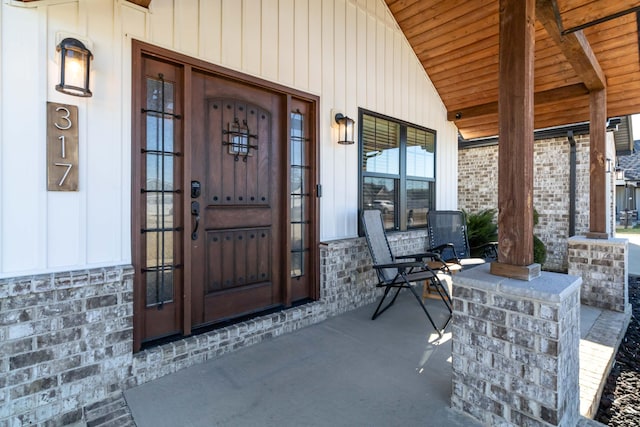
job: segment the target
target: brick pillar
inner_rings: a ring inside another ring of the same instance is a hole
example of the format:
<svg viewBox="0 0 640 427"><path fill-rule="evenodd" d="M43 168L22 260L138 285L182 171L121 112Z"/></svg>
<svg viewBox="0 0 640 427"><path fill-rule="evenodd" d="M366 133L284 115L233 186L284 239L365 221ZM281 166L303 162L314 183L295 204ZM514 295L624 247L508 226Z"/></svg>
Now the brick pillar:
<svg viewBox="0 0 640 427"><path fill-rule="evenodd" d="M578 236L568 239L568 274L582 277L581 302L586 305L614 311L623 312L631 309L628 299L628 240L620 238L598 239L592 239Z"/></svg>
<svg viewBox="0 0 640 427"><path fill-rule="evenodd" d="M489 274L489 266L485 265L454 275L453 362L453 382L452 407L468 414L487 425L550 425L575 426L579 418L579 402L580 278L556 273L542 272L541 277L528 281L515 280Z"/></svg>

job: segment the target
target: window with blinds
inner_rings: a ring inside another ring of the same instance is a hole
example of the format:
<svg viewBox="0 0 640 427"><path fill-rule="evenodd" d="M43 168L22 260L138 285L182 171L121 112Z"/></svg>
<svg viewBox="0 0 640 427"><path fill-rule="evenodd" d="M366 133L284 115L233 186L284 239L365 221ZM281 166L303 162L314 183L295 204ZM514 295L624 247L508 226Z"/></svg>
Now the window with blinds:
<svg viewBox="0 0 640 427"><path fill-rule="evenodd" d="M360 136L359 140L360 156L360 206L361 210L378 209L383 215L385 226L388 230L405 230L411 228L426 226L426 215L429 209L435 208L435 159L436 137L435 131L366 111L360 110Z"/></svg>

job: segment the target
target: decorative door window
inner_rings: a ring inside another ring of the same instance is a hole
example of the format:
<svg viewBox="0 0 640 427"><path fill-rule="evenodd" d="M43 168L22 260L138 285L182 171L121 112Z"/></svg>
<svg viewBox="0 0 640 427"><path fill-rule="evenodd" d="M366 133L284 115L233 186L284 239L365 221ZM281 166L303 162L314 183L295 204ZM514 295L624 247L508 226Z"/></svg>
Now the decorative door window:
<svg viewBox="0 0 640 427"><path fill-rule="evenodd" d="M142 149L146 171L145 186L140 190L146 197L146 214L141 231L145 237L146 251L145 264L142 270L145 276L146 290L146 307L157 306L161 308L163 304L173 301L174 296L174 270L180 266L175 264L174 240L177 229L174 222L175 198L178 192L174 188L175 157L180 155L174 148L174 120L181 118L174 113L174 83L166 82L161 74L156 78L147 78L147 91L146 108L142 110L146 115L146 146Z"/></svg>
<svg viewBox="0 0 640 427"><path fill-rule="evenodd" d="M297 111L291 113L290 146L291 157L290 161L291 191L290 195L291 211L291 277L303 276L305 272L304 253L310 251L305 238L309 224L307 217L307 209L311 190L307 187L309 166L306 160L306 154L308 139L305 135L304 122L304 115Z"/></svg>

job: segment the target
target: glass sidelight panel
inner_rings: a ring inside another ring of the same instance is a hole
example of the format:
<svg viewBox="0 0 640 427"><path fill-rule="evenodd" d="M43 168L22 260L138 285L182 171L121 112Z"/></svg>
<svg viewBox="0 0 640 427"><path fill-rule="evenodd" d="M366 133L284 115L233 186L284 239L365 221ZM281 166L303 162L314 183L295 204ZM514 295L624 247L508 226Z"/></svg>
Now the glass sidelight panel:
<svg viewBox="0 0 640 427"><path fill-rule="evenodd" d="M307 138L305 138L304 115L299 112L291 112L290 145L290 184L291 188L290 199L291 210L290 214L291 220L290 230L291 234L291 277L299 277L305 275L305 254L309 249L305 238L308 230L307 206L310 195L306 183L308 179L309 168L306 161Z"/></svg>
<svg viewBox="0 0 640 427"><path fill-rule="evenodd" d="M174 297L174 270L179 267L175 262L175 253L174 239L177 229L174 218L176 192L174 187L175 157L180 154L175 152L174 135L174 121L179 117L174 114L174 83L166 82L160 74L157 78L146 78L147 92L146 107L143 111L146 115L146 142L142 151L145 167L142 192L146 198L145 209L146 213L141 231L145 236L144 242L146 255L142 271L145 276L146 292L146 306L159 306L172 301Z"/></svg>

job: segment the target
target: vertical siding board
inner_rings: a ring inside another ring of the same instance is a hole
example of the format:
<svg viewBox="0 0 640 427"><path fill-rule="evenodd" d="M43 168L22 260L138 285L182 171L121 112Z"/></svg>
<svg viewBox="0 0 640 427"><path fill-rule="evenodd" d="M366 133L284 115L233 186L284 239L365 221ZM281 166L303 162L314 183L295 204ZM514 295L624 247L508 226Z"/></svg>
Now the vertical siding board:
<svg viewBox="0 0 640 427"><path fill-rule="evenodd" d="M394 111L394 104L395 100L394 93L394 50L394 32L392 28L385 26L385 54L384 58L385 72L385 79L383 83L383 89L385 93L385 110L387 114L397 116Z"/></svg>
<svg viewBox="0 0 640 427"><path fill-rule="evenodd" d="M410 112L409 107L410 97L411 99L409 88L410 84L409 77L409 68L412 64L408 48L403 35L399 34L398 36L400 45L402 74L401 80L402 84L401 99L401 113L403 117L409 118Z"/></svg>
<svg viewBox="0 0 640 427"><path fill-rule="evenodd" d="M404 91L403 82L403 76L402 74L403 68L402 41L401 36L397 32L392 30L393 56L392 55L393 67L393 76L392 80L388 82L392 94L396 94L393 97L393 115L396 117L406 117L402 113L402 108L403 98L406 96Z"/></svg>
<svg viewBox="0 0 640 427"><path fill-rule="evenodd" d="M242 11L243 3L235 0L227 0L222 3L221 27L222 25L221 63L224 65L234 69L241 69L242 65L242 36L243 32L242 25Z"/></svg>
<svg viewBox="0 0 640 427"><path fill-rule="evenodd" d="M121 21L121 33L123 37L142 39L151 39L152 27L152 20L147 18L147 14L125 2L120 4L119 10ZM154 11L155 9L155 2L154 4ZM122 57L126 57L124 54Z"/></svg>
<svg viewBox="0 0 640 427"><path fill-rule="evenodd" d="M341 109L345 114L346 102L346 48L345 44L346 40L346 23L345 0L334 0L335 7L334 11L333 28L334 36L332 53L334 57L334 67L333 71L334 85L334 104L336 108Z"/></svg>
<svg viewBox="0 0 640 427"><path fill-rule="evenodd" d="M367 105L367 83L369 79L367 71L368 54L369 52L367 43L368 31L368 23L367 14L365 9L359 8L357 11L357 35L357 45L354 53L357 59L357 63L355 68L356 72L356 80L357 94L356 101L357 105Z"/></svg>
<svg viewBox="0 0 640 427"><path fill-rule="evenodd" d="M253 0L244 0L242 11L243 13L243 22L242 27L243 31L242 42L242 66L243 70L251 74L258 75L261 70L261 45L260 41L261 31L261 3Z"/></svg>
<svg viewBox="0 0 640 427"><path fill-rule="evenodd" d="M263 78L270 80L277 80L278 76L278 26L279 22L278 17L278 0L262 0L262 19L261 34L262 54L261 61L262 69L261 74Z"/></svg>
<svg viewBox="0 0 640 427"><path fill-rule="evenodd" d="M21 58L21 67L9 67L9 61L3 61L4 65L2 72L4 86L1 100L13 100L11 108L3 108L2 130L2 162L0 172L2 176L0 182L3 204L7 208L3 214L0 243L2 245L3 265L9 271L29 270L42 262L42 252L37 249L44 246L44 216L39 213L46 210L46 201L41 195L45 181L44 168L45 162L41 147L43 134L40 130L44 128L44 105L40 100L45 96L41 91L41 82L46 80L41 61L45 53L38 20L29 19L30 11L2 6L4 10L2 28L4 44L0 53L5 58ZM7 34L21 34L20 43L8 43ZM33 70L29 74L22 70ZM18 178L20 185L15 185Z"/></svg>
<svg viewBox="0 0 640 427"><path fill-rule="evenodd" d="M416 93L425 94L429 93L425 89L427 86L424 81L428 78L423 68L421 63L416 59L415 71L416 77ZM415 101L416 103L416 119L424 123L424 112L426 107L425 100L421 99L420 97L416 97Z"/></svg>
<svg viewBox="0 0 640 427"><path fill-rule="evenodd" d="M369 11L367 11L367 44L366 67L366 101L362 104L373 110L377 109L378 103L378 99L377 95L378 91L377 84L380 75L378 71L379 69L379 64L377 58L379 50L377 43L377 22L374 15Z"/></svg>
<svg viewBox="0 0 640 427"><path fill-rule="evenodd" d="M375 84L374 84L376 92L376 107L378 112L384 112L388 111L386 104L387 96L385 86L387 70L390 65L386 62L387 48L386 44L387 40L386 34L387 30L385 25L378 20L377 23L376 48L376 64L375 66L377 70Z"/></svg>
<svg viewBox="0 0 640 427"><path fill-rule="evenodd" d="M309 31L309 7L308 0L295 0L294 7L294 36L293 40L294 44L293 48L294 72L294 83L295 87L305 90L309 90L309 66L311 53L309 47L309 40L310 36Z"/></svg>
<svg viewBox="0 0 640 427"><path fill-rule="evenodd" d="M417 63L414 59L414 54L411 48L408 44L405 44L405 51L407 52L408 66L408 115L409 119L413 122L417 122L416 108L416 104L417 98L410 95L417 93Z"/></svg>
<svg viewBox="0 0 640 427"><path fill-rule="evenodd" d="M174 17L175 38L174 45L176 49L192 56L198 55L199 51L199 21L198 17L199 11L199 0L174 0L175 19Z"/></svg>
<svg viewBox="0 0 640 427"><path fill-rule="evenodd" d="M46 267L53 269L68 265L81 265L86 263L86 203L88 166L87 162L88 142L87 135L88 125L88 103L86 99L80 98L70 98L55 91L54 87L57 80L57 67L51 65L56 69L51 75L53 80L47 87L44 92L48 92L48 97L50 101L78 105L78 131L79 147L78 151L79 183L79 192L46 192L46 248L47 256ZM47 44L55 53L55 34L59 31L64 31L81 34L83 30L78 27L79 18L78 3L70 3L45 7L47 15L47 24L40 35L46 41L48 32L50 38ZM36 127L40 141L46 140L46 116L42 125ZM61 27L64 23L70 21L76 24L72 27ZM46 155L46 150L38 150L38 152ZM40 95L34 99L41 99Z"/></svg>
<svg viewBox="0 0 640 427"><path fill-rule="evenodd" d="M345 102L346 112L350 117L357 119L358 95L358 81L365 76L357 72L359 48L358 39L362 31L358 27L358 14L353 0L347 0L345 14L345 78L346 86L345 90L346 98ZM357 173L358 169L357 154L357 144L345 147L345 154L343 158L343 170L344 196L345 215L344 234L354 236L357 232L357 203L353 204L358 198L358 186ZM362 55L366 54L366 49L364 48L360 51ZM358 122L356 124L355 135L357 135Z"/></svg>
<svg viewBox="0 0 640 427"><path fill-rule="evenodd" d="M336 205L337 191L332 191L335 187L336 180L334 168L335 152L340 148L335 145L336 132L334 123L329 110L336 107L334 96L334 63L335 59L334 50L334 5L333 0L323 0L322 5L322 92L320 116L320 128L327 131L328 137L320 141L321 162L320 167L320 180L325 190L320 204L322 221L320 225L321 231L321 239L335 239L341 236L337 229L338 209Z"/></svg>
<svg viewBox="0 0 640 427"><path fill-rule="evenodd" d="M3 152L5 137L3 129L4 129L4 112L3 103L0 101L0 236L3 236L4 224L4 200L3 196L5 192L3 185L9 178L9 176L5 176L4 172L3 161L4 157ZM0 49L0 100L6 99L3 88L4 78L4 66L5 62L4 57L4 49ZM2 29L6 27L3 22L4 16L4 7L0 6L0 47L2 47L4 42L4 35ZM0 277L4 269L4 258L3 260L4 249L2 239L0 239Z"/></svg>
<svg viewBox="0 0 640 427"><path fill-rule="evenodd" d="M291 86L294 84L294 37L294 5L293 0L279 0L279 7L278 11L279 15L278 36L278 78L281 83Z"/></svg>
<svg viewBox="0 0 640 427"><path fill-rule="evenodd" d="M322 2L310 0L308 8L308 29L309 33L308 50L309 63L308 70L309 75L308 90L313 93L321 93L323 87L322 84L323 79L322 70L323 65L322 58Z"/></svg>
<svg viewBox="0 0 640 427"><path fill-rule="evenodd" d="M348 97L346 93L347 87L346 36L347 38L346 29L347 24L346 17L346 0L334 0L334 31L333 50L335 59L334 66L334 104L335 108L349 116L347 101ZM337 225L337 231L338 235L348 235L347 225L348 207L349 203L346 190L345 185L341 185L340 192L336 191L337 196L334 201L337 211L344 212L336 219ZM346 183L345 178L347 176L346 165L347 146L337 146L334 141L334 147L333 172L340 183Z"/></svg>
<svg viewBox="0 0 640 427"><path fill-rule="evenodd" d="M109 0L91 0L92 7L87 9L88 35L91 40L102 40L100 48L101 54L95 53L92 66L100 72L100 77L92 80L94 102L99 104L88 110L86 124L87 131L86 141L79 142L86 147L87 168L86 189L86 262L90 264L121 259L120 249L122 236L120 231L123 227L121 215L122 210L121 199L115 188L123 188L129 180L123 181L123 139L118 137L122 131L118 109L108 108L113 105L124 105L117 79L105 77L120 75L118 56L112 52L120 52L116 47L117 42L110 36L114 31L114 15L113 2Z"/></svg>
<svg viewBox="0 0 640 427"><path fill-rule="evenodd" d="M161 46L175 48L174 43L175 36L174 31L174 19L175 13L173 0L153 0L153 13L149 14L149 20L150 24L149 35L152 42Z"/></svg>
<svg viewBox="0 0 640 427"><path fill-rule="evenodd" d="M221 0L208 0L200 2L199 28L200 38L199 42L200 50L200 56L206 60L215 63L221 62L221 53L222 37L221 30L222 26L221 21L221 7L222 9Z"/></svg>

